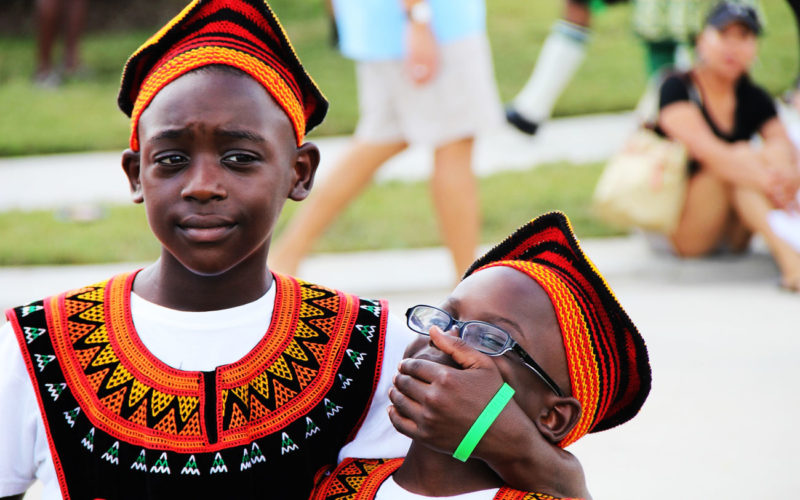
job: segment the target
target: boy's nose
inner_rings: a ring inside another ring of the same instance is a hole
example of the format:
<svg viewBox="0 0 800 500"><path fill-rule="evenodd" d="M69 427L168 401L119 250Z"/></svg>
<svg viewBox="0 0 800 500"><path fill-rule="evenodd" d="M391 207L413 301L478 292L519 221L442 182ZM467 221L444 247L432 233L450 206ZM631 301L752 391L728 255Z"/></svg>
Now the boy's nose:
<svg viewBox="0 0 800 500"><path fill-rule="evenodd" d="M222 177L223 173L221 167L212 161L200 158L189 169L186 182L181 194L184 199L190 199L200 201L208 201L216 199L223 199L227 197L227 192L224 187Z"/></svg>

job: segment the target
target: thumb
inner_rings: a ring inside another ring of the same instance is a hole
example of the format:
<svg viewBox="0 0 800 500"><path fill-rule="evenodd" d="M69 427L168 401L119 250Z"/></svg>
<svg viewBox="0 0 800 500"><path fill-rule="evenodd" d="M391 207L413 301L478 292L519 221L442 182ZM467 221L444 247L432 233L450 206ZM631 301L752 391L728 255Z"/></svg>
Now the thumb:
<svg viewBox="0 0 800 500"><path fill-rule="evenodd" d="M430 331L429 335L435 346L443 352L451 357L462 369L481 368L485 365L487 356L466 344L460 337L445 334L439 327L433 326Z"/></svg>

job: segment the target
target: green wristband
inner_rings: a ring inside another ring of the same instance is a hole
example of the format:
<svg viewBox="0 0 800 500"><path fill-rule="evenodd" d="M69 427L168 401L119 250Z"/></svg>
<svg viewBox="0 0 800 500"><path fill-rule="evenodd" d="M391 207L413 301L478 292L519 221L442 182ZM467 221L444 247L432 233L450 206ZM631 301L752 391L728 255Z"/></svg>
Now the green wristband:
<svg viewBox="0 0 800 500"><path fill-rule="evenodd" d="M499 415L511 399L514 393L514 389L506 383L504 383L487 405L470 428L453 454L453 457L463 462L467 460L489 428Z"/></svg>

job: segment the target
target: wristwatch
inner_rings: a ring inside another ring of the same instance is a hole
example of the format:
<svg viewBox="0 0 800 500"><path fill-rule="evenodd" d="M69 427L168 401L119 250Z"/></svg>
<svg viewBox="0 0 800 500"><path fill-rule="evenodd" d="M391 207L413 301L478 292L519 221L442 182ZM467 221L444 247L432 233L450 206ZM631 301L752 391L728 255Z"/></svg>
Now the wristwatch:
<svg viewBox="0 0 800 500"><path fill-rule="evenodd" d="M431 24L433 12L429 4L425 1L421 0L412 5L409 11L409 17L412 22L423 24Z"/></svg>

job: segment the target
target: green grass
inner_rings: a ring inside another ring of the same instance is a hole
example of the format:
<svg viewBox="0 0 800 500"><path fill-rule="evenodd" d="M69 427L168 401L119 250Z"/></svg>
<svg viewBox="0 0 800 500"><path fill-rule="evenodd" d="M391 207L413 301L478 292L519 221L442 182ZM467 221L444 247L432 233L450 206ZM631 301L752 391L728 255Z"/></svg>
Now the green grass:
<svg viewBox="0 0 800 500"><path fill-rule="evenodd" d="M0 37L0 156L72 151L122 149L127 143L127 123L116 107L116 93L121 69L127 57L149 35L149 31L91 33L86 36L83 48L85 60L93 72L92 80L69 82L59 90L48 92L31 88L29 84L33 70L34 46L33 37ZM595 18L593 36L585 62L555 108L556 116L632 109L643 89L645 81L642 47L630 29L630 5L620 5L606 10ZM304 62L331 101L331 107L327 120L312 134L317 135L347 134L353 130L357 117L356 92L352 62L344 59L328 44L329 26L320 1L274 0L270 2L282 20ZM527 78L553 21L562 9L559 1L488 0L489 32L492 43L496 73L501 95L504 100L512 98ZM790 86L798 70L797 36L789 8L784 1L764 0L769 30L762 41L761 58L754 71L756 80L776 95Z"/></svg>
<svg viewBox="0 0 800 500"><path fill-rule="evenodd" d="M57 213L46 211L1 213L0 220L0 266L16 265L73 264L153 260L158 256L159 246L148 228L143 208L137 205L108 207L104 218L94 222L72 222L61 220ZM530 218L547 211L558 209L568 213L580 237L608 236L621 233L600 223L590 215L589 203L592 190L600 173L601 165L577 166L562 163L544 166L531 171L501 173L482 179L480 189L483 216L482 239L484 243L497 242ZM406 183L393 182L370 187L328 230L314 250L327 252L393 248L414 248L440 245L426 182ZM277 235L298 205L290 201L286 206L278 226Z"/></svg>

